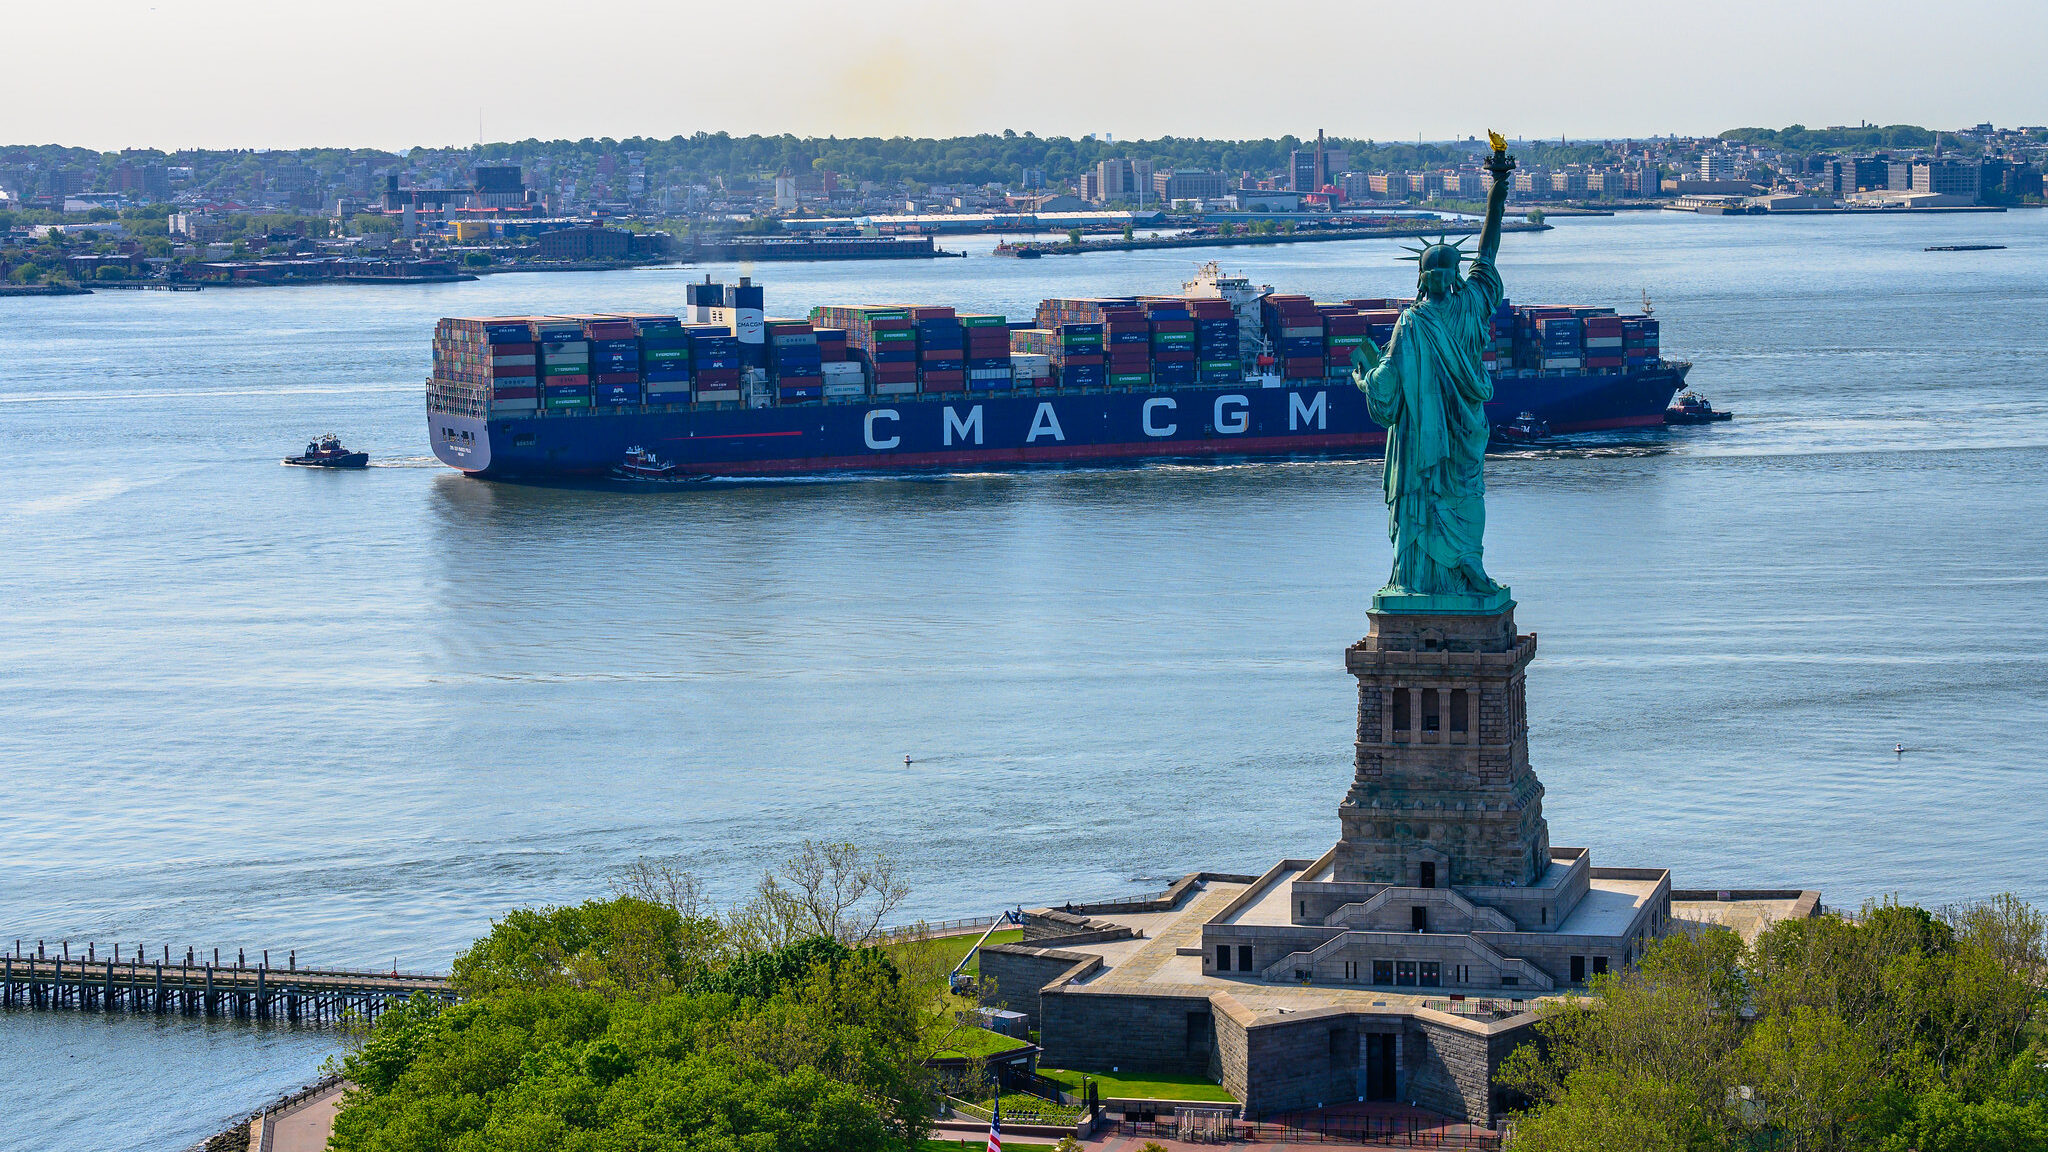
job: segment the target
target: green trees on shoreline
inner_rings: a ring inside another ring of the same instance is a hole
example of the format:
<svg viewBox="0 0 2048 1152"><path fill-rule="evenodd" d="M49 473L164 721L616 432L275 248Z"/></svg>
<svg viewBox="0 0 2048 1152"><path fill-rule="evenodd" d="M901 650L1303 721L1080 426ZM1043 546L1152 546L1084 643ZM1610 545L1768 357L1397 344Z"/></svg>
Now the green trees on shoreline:
<svg viewBox="0 0 2048 1152"><path fill-rule="evenodd" d="M876 931L906 892L889 863L849 845L809 844L731 910L711 909L693 878L662 861L644 861L618 878L613 897L572 906L514 911L454 962L454 982L465 999L446 1006L421 997L384 1015L338 1067L351 1083L330 1144L338 1152L700 1150L712 1152L895 1152L916 1147L928 1133L940 1090L925 1061L954 1036L946 1002L944 949L918 941L883 941Z"/></svg>
<svg viewBox="0 0 2048 1152"><path fill-rule="evenodd" d="M1773 925L1748 949L1729 931L1671 937L1653 948L1636 971L1595 980L1593 1001L1548 1004L1537 1027L1542 1041L1516 1051L1502 1070L1501 1081L1533 1103L1516 1121L1511 1148L1523 1152L1660 1152L1664 1150L1770 1149L1791 1152L2020 1152L2048 1148L2048 1016L2042 915L2013 898L1934 913L1895 903L1873 904L1854 920L1834 915Z"/></svg>

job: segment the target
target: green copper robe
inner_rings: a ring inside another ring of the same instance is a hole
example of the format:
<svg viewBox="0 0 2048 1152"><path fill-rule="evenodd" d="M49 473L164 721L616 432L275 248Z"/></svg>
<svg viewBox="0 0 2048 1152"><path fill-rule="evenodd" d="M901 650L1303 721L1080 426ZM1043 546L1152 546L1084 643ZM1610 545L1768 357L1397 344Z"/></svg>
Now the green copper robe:
<svg viewBox="0 0 2048 1152"><path fill-rule="evenodd" d="M1483 405L1493 396L1493 384L1480 359L1504 288L1491 262L1476 260L1458 289L1447 297L1424 300L1406 310L1397 323L1381 364L1356 378L1366 394L1370 416L1388 430L1383 484L1395 557L1387 591L1429 595L1492 595L1501 591L1483 569L1484 495L1483 460L1491 429Z"/></svg>

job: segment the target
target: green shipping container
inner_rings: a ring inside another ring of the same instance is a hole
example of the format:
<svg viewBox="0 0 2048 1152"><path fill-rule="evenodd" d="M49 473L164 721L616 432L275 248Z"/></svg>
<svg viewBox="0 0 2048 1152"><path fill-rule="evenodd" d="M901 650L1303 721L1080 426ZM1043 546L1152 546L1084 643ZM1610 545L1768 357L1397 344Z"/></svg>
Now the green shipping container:
<svg viewBox="0 0 2048 1152"><path fill-rule="evenodd" d="M1006 315L992 315L978 314L976 315L960 315L956 317L962 327L1003 327L1007 325Z"/></svg>
<svg viewBox="0 0 2048 1152"><path fill-rule="evenodd" d="M1195 341L1195 332L1163 332L1152 334L1152 343L1156 346L1177 346L1192 345Z"/></svg>
<svg viewBox="0 0 2048 1152"><path fill-rule="evenodd" d="M1125 374L1113 374L1108 377L1110 383L1115 386L1122 387L1136 387L1149 386L1153 380L1150 373L1127 373Z"/></svg>
<svg viewBox="0 0 2048 1152"><path fill-rule="evenodd" d="M643 359L656 362L688 362L690 358L688 348L658 348L642 350Z"/></svg>
<svg viewBox="0 0 2048 1152"><path fill-rule="evenodd" d="M873 338L878 341L914 340L916 334L914 330L885 330L872 332Z"/></svg>
<svg viewBox="0 0 2048 1152"><path fill-rule="evenodd" d="M544 399L545 407L549 409L565 409L586 408L591 406L591 399L587 396L577 396L573 397L551 397Z"/></svg>
<svg viewBox="0 0 2048 1152"><path fill-rule="evenodd" d="M1365 338L1363 334L1357 335L1341 335L1328 337L1327 343L1331 347L1359 347Z"/></svg>
<svg viewBox="0 0 2048 1152"><path fill-rule="evenodd" d="M571 363L560 364L551 362L544 367L543 374L547 376L570 375L584 375L589 373L588 362L584 360Z"/></svg>
<svg viewBox="0 0 2048 1152"><path fill-rule="evenodd" d="M1199 362L1199 369L1203 371L1236 371L1240 366L1238 362L1231 360L1214 360Z"/></svg>

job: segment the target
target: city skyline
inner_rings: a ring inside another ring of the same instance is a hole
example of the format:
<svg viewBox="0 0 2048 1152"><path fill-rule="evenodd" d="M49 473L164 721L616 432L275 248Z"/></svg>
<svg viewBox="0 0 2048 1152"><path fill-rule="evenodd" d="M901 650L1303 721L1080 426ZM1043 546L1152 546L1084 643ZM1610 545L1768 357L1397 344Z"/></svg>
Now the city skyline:
<svg viewBox="0 0 2048 1152"><path fill-rule="evenodd" d="M1183 8L1171 19L1069 3L1045 4L1029 14L917 2L875 16L794 0L764 23L756 10L611 2L572 20L527 1L434 4L391 31L233 0L121 0L105 6L89 50L20 53L0 83L0 140L98 148L446 146L489 140L667 137L717 131L808 136L950 136L1010 130L1065 136L1260 138L1314 130L1371 139L1462 139L1494 126L1512 137L1593 139L1714 133L1740 125L2036 123L2048 118L2027 95L2048 11L1998 0L1974 0L1934 13L1893 2L1868 5L1849 23L1832 8L1739 3L1711 8L1583 4L1528 20L1525 9L1483 1L1456 27L1404 6L1269 5L1256 19ZM78 44L76 18L58 10L23 10L9 20L19 44Z"/></svg>

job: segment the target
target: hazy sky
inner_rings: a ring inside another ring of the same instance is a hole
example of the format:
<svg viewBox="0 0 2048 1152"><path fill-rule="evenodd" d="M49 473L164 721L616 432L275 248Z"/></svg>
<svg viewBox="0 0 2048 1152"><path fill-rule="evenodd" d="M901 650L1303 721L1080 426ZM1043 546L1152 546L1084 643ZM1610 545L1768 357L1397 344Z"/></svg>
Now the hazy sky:
<svg viewBox="0 0 2048 1152"><path fill-rule="evenodd" d="M0 143L58 143L105 148L457 145L487 139L779 132L807 135L943 135L1009 129L1051 134L1262 136L1316 131L1381 139L1478 135L1489 125L1516 136L1613 136L1713 132L1744 125L2048 123L2048 4L2038 0L1944 0L1604 2L1297 3L1268 0L1084 3L1069 0L707 3L420 0L369 5L237 0L11 0L0 13L8 48L0 79Z"/></svg>

